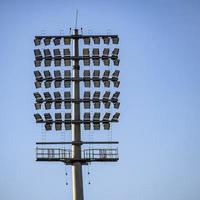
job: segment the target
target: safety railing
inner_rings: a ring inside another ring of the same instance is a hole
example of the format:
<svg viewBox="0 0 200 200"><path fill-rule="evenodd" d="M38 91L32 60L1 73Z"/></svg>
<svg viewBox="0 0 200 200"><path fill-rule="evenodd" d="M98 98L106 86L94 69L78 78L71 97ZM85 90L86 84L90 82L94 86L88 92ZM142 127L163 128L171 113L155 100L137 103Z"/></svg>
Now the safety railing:
<svg viewBox="0 0 200 200"><path fill-rule="evenodd" d="M83 152L83 157L87 159L87 158L90 159L113 159L118 158L118 149L84 149Z"/></svg>
<svg viewBox="0 0 200 200"><path fill-rule="evenodd" d="M71 150L69 149L52 148L36 148L36 158L38 159L42 158L47 159L70 159L72 156Z"/></svg>
<svg viewBox="0 0 200 200"><path fill-rule="evenodd" d="M36 151L36 160L39 161L55 161L72 162L78 159L73 158L71 149L59 148L38 148L37 146ZM99 161L117 161L118 159L118 150L117 148L115 149L86 149L82 150L81 155L81 159L78 160L80 161L86 162Z"/></svg>

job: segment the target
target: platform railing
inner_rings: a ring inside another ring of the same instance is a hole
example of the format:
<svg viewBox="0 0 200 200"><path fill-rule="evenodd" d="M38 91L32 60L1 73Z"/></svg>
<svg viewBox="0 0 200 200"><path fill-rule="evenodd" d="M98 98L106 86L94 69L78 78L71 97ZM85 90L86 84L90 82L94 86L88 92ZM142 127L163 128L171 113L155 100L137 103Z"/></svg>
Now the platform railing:
<svg viewBox="0 0 200 200"><path fill-rule="evenodd" d="M39 161L69 161L73 161L71 149L59 148L41 148L37 147L36 150L36 160ZM81 160L86 162L99 161L103 160L106 161L117 161L118 159L118 150L117 148L109 149L101 148L103 149L84 149L81 154L82 156Z"/></svg>
<svg viewBox="0 0 200 200"><path fill-rule="evenodd" d="M118 158L118 149L84 149L83 152L84 158L95 159L109 159Z"/></svg>
<svg viewBox="0 0 200 200"><path fill-rule="evenodd" d="M71 150L69 149L52 148L36 148L36 158L39 159L37 158L52 159L70 159L72 156Z"/></svg>

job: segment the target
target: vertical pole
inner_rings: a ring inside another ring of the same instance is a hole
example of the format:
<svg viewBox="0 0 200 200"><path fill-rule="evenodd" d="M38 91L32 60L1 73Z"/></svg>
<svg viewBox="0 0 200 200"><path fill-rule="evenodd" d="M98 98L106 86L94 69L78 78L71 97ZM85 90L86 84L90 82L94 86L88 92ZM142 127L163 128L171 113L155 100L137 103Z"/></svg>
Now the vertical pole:
<svg viewBox="0 0 200 200"><path fill-rule="evenodd" d="M80 102L78 102L78 101L80 97L80 87L78 77L79 79L79 62L78 57L79 55L78 38L75 37L73 40L73 53L75 58L73 62L73 76L74 80L72 85L73 91L73 99L75 100L72 104L72 120L79 121L80 119ZM73 200L82 200L84 199L83 194L83 187L82 168L82 164L79 162L74 162L72 165L72 178L73 196ZM81 130L80 125L79 123L75 123L73 124L72 125L72 141L75 142L80 142L81 140ZM81 159L81 145L79 144L73 144L72 147L72 157L75 159ZM74 29L74 36L78 36L78 29Z"/></svg>

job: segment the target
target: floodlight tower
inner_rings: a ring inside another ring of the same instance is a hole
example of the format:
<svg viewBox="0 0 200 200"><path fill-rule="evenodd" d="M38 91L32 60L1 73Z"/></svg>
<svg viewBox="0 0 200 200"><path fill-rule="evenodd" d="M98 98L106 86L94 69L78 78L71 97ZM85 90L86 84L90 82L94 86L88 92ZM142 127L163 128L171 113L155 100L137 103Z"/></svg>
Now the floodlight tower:
<svg viewBox="0 0 200 200"><path fill-rule="evenodd" d="M110 70L87 70L83 70L83 74L80 76L80 67L89 66L92 59L94 67L103 64L108 67L112 60L114 66L119 66L118 54L120 49L114 47L111 55L109 48L104 48L101 56L98 48L93 48L91 53L89 48L83 48L83 54L79 56L79 44L82 40L85 45L90 45L92 40L94 45L100 44L101 39L105 45L109 45L111 39L113 45L117 45L119 41L118 35L87 35L79 34L78 29L74 29L74 33L70 35L48 36L35 36L34 42L37 47L42 44L43 53L40 48L34 49L35 57L35 67L41 67L40 70L34 71L36 81L35 82L36 88L42 88L43 84L45 88L42 96L40 92L35 92L34 95L36 100L35 105L36 110L42 109L42 104L46 110L51 110L51 112L45 113L43 118L40 113L35 114L36 123L40 123L44 124L46 130L52 132L54 123L56 131L61 131L64 123L65 130L72 130L72 141L46 142L36 142L36 161L60 161L72 166L72 178L73 200L84 200L83 189L82 166L92 162L114 162L118 161L118 149L114 148L82 149L82 145L87 144L119 144L115 141L81 141L81 124L83 124L85 130L91 130L91 123L94 130L100 130L101 124L103 124L104 130L109 130L111 122L118 122L120 113L116 112L110 119L110 113L106 112L101 120L100 117L100 112L95 112L91 120L91 112L85 112L81 118L81 104L83 104L83 109L91 109L91 103L93 103L95 109L99 109L102 103L106 109L110 109L111 103L114 109L118 109L120 105L118 98L120 93L118 90L110 98L111 92L107 91L101 96L101 91L95 91L91 98L91 91L84 91L83 97L81 97L80 85L82 81L85 87L91 87L91 82L93 82L95 88L100 87L102 82L105 88L109 88L111 81L116 89L119 87L119 70L114 70L110 77ZM49 67L52 65L56 66L70 68L66 70L45 70L41 66ZM62 43L65 47L71 45L72 42L74 54L70 55L70 48L56 48L52 47L53 43L56 47ZM48 145L71 145L71 149L50 147ZM62 109L62 105L66 109L72 112L55 112L59 109ZM72 96L68 89L72 87ZM55 119L52 118L52 113L55 113ZM43 46L51 45L49 49ZM52 104L54 104L55 110L52 109ZM45 148L39 145L47 145ZM54 88L51 87L54 81ZM81 61L84 65L79 65ZM71 60L73 64L71 68ZM63 53L61 55L61 49ZM58 89L63 91L57 91Z"/></svg>

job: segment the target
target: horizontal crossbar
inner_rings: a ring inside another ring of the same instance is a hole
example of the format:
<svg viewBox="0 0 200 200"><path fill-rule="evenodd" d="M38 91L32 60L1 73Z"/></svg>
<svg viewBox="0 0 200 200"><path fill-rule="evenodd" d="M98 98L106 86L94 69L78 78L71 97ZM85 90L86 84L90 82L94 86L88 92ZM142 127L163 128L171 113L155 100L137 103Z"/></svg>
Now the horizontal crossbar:
<svg viewBox="0 0 200 200"><path fill-rule="evenodd" d="M111 99L113 98L109 99L96 99L90 98L92 99L85 99L87 98L83 99L75 99L69 98L71 99L55 99L49 100L45 99L41 100L36 100L37 103L42 103L46 102L50 103L57 102L70 102L68 103L73 102L78 102L76 103L80 102L84 102L82 103L87 102L114 102L112 103L118 102L118 99Z"/></svg>
<svg viewBox="0 0 200 200"><path fill-rule="evenodd" d="M36 57L36 60L40 61L45 60L62 60L60 59L69 60L82 60L95 59L93 60L98 59L102 59L102 60L106 59L110 59L114 60L118 59L118 56L105 56L107 57L103 56L77 56L79 57L71 56L65 56L67 57L59 56L58 58L54 57L46 57L46 58L41 56L37 56L39 57Z"/></svg>
<svg viewBox="0 0 200 200"><path fill-rule="evenodd" d="M44 35L42 36L36 36L34 37L39 39L48 38L59 38L57 39L62 38L63 38L76 39L74 38L78 39L76 38L81 39L88 38L103 37L118 37L118 35L58 35L60 36L56 35Z"/></svg>
<svg viewBox="0 0 200 200"><path fill-rule="evenodd" d="M63 162L67 165L71 165L76 162L79 162L83 164L83 165L91 162L116 162L120 159L118 158L106 158L88 159L90 158L86 159L67 159L51 158L37 158L36 161L40 161L53 162Z"/></svg>
<svg viewBox="0 0 200 200"><path fill-rule="evenodd" d="M103 78L98 78L92 77L94 78L87 77L83 77L75 78L71 77L67 78L69 77L61 78L63 77L55 78L51 77L53 78L36 78L37 81L41 81L41 82L46 80L47 81L63 81L61 80L70 81L118 81L119 78L111 77L112 78L101 77Z"/></svg>
<svg viewBox="0 0 200 200"><path fill-rule="evenodd" d="M79 144L79 145L86 144L119 144L119 142L117 141L81 141L79 142L36 142L36 145L50 145L65 144L70 144L74 145Z"/></svg>
<svg viewBox="0 0 200 200"><path fill-rule="evenodd" d="M106 123L113 122L117 122L120 120L56 120L58 121L54 120L45 120L41 121L36 121L36 123L50 123L48 124L57 123L62 123L71 124L75 124L90 123L95 123L93 124L98 123L96 124L101 123Z"/></svg>

